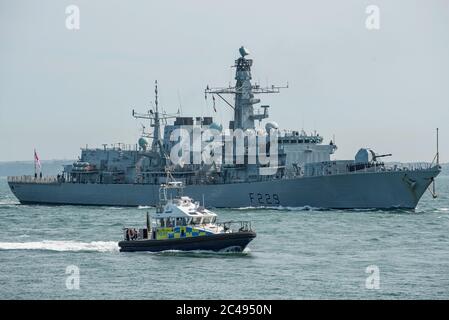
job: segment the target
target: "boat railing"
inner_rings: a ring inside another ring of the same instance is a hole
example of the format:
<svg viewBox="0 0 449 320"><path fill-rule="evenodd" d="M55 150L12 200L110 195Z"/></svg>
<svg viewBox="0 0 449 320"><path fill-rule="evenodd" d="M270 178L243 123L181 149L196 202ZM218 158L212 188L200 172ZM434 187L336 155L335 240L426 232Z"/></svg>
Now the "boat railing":
<svg viewBox="0 0 449 320"><path fill-rule="evenodd" d="M373 172L395 171L417 171L428 170L434 167L429 163L400 163L398 164L387 164L375 165L369 168L363 168L365 169L355 171L355 172L360 171L362 172L365 171L369 172L371 168Z"/></svg>
<svg viewBox="0 0 449 320"><path fill-rule="evenodd" d="M23 175L21 176L8 176L7 180L8 182L17 183L25 183L34 184L32 183L41 184L55 184L60 182L57 177L53 176L36 177L31 175Z"/></svg>
<svg viewBox="0 0 449 320"><path fill-rule="evenodd" d="M249 221L225 221L223 222L219 222L215 224L216 226L221 227L222 227L225 232L236 232L253 231L251 222Z"/></svg>
<svg viewBox="0 0 449 320"><path fill-rule="evenodd" d="M376 173L382 172L419 171L431 170L434 166L430 163L391 163L387 164L381 163L374 163L358 164L347 162L341 163L329 161L331 162L315 163L303 169L299 172L293 170L287 171L287 176L303 176L307 177L326 176L344 174Z"/></svg>

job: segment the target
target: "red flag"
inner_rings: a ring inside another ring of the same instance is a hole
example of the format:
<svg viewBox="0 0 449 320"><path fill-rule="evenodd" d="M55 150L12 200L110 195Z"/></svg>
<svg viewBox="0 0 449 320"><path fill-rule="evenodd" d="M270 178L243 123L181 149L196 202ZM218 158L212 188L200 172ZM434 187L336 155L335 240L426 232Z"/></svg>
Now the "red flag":
<svg viewBox="0 0 449 320"><path fill-rule="evenodd" d="M41 169L41 165L40 160L37 154L36 150L34 150L34 158L35 166L37 165L38 168Z"/></svg>

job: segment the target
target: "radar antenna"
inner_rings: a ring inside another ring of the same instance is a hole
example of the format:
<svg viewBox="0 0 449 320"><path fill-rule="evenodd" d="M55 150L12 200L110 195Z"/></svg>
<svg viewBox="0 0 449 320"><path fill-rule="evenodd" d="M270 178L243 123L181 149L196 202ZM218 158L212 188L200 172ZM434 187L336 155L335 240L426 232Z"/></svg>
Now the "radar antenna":
<svg viewBox="0 0 449 320"><path fill-rule="evenodd" d="M258 120L259 122L263 119L268 118L268 110L269 106L266 105L262 106L263 112L258 111L254 113L254 109L253 105L260 103L260 99L255 99L254 94L273 93L279 93L281 88L288 88L288 82L286 86L274 86L276 85L262 87L258 84L251 84L251 68L253 60L249 59L245 57L251 53L243 46L238 49L241 57L236 60L234 66L236 69L235 79L236 81L235 86L230 85L227 87L211 87L207 86L204 92L206 98L208 94L213 96L216 95L234 110L234 119L232 123L232 129L255 129L254 121ZM226 94L234 95L235 104L233 104L222 96Z"/></svg>
<svg viewBox="0 0 449 320"><path fill-rule="evenodd" d="M153 133L146 132L143 130L142 136L148 137L152 138L152 146L151 150L155 152L159 152L165 158L165 153L161 139L161 121L166 124L167 119L179 117L179 109L177 114L170 114L163 112L159 112L158 86L158 83L156 79L155 84L155 106L154 110L150 109L147 113L137 113L133 108L132 112L132 116L137 119L146 119L150 120L150 125L153 129Z"/></svg>

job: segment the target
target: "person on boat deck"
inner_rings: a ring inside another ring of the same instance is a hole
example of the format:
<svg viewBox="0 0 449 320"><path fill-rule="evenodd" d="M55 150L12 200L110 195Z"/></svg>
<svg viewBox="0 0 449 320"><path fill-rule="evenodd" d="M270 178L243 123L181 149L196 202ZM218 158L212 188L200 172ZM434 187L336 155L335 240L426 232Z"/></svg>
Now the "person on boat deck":
<svg viewBox="0 0 449 320"><path fill-rule="evenodd" d="M137 234L138 236L137 230L133 228L130 228L126 230L126 237L125 237L127 241L133 240L137 239Z"/></svg>

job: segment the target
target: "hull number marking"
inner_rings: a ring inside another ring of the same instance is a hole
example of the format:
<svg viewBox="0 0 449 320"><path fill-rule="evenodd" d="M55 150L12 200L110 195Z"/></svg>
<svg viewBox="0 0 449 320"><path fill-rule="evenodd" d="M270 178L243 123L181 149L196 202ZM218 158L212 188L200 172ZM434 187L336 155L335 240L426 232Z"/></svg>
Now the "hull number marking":
<svg viewBox="0 0 449 320"><path fill-rule="evenodd" d="M280 202L278 194L262 193L249 193L249 198L251 206L252 205L280 205Z"/></svg>

